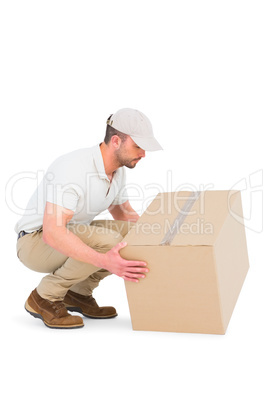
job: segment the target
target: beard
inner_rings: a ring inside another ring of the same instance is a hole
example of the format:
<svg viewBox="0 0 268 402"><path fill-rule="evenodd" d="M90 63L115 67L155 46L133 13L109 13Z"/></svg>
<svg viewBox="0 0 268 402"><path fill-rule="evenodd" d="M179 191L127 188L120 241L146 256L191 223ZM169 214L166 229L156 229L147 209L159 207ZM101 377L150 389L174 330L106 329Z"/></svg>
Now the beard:
<svg viewBox="0 0 268 402"><path fill-rule="evenodd" d="M118 150L118 152L116 154L117 161L120 166L126 166L126 167L131 169L135 168L135 167L137 163L141 158L137 158L133 159L128 158L127 155L126 155Z"/></svg>

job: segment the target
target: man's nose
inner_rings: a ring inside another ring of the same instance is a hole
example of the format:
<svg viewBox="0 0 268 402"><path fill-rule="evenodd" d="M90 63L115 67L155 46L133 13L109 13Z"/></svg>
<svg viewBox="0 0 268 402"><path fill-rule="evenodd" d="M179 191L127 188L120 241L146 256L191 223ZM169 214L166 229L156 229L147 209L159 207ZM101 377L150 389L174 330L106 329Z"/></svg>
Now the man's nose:
<svg viewBox="0 0 268 402"><path fill-rule="evenodd" d="M141 149L141 157L145 157L146 156L145 152L146 151Z"/></svg>

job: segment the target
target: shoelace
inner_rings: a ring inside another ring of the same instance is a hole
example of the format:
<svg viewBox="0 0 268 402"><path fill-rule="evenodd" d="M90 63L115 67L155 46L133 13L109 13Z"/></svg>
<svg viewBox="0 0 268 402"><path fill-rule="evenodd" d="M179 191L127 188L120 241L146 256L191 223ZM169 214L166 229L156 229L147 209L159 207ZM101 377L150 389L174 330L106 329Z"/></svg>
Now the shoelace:
<svg viewBox="0 0 268 402"><path fill-rule="evenodd" d="M52 305L53 303L52 307L55 311L56 315L57 314L61 311L59 310L66 309L65 305L63 304L65 303L60 302L54 303L56 302L51 302Z"/></svg>

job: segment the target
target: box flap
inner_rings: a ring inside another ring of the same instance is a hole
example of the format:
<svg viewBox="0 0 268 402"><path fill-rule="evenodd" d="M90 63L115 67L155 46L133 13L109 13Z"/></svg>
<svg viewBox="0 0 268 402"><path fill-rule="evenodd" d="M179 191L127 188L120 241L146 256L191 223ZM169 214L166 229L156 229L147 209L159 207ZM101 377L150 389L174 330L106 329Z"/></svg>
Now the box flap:
<svg viewBox="0 0 268 402"><path fill-rule="evenodd" d="M158 245L162 244L174 246L186 246L205 245L210 246L214 244L225 220L230 213L233 204L237 196L241 196L239 191L228 191L221 190L217 191L207 191L196 193L188 191L184 191L165 193L159 193L139 219L137 223L129 232L124 239L129 245ZM165 243L165 238L167 238L167 233L171 233L170 242Z"/></svg>

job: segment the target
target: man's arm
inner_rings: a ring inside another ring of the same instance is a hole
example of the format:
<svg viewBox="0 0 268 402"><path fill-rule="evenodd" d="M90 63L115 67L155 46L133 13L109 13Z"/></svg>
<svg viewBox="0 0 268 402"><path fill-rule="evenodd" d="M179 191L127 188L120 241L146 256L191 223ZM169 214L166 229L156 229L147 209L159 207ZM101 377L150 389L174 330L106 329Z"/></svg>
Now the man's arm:
<svg viewBox="0 0 268 402"><path fill-rule="evenodd" d="M137 213L131 206L128 200L124 203L119 205L111 205L108 209L111 214L115 220L119 220L135 222L139 219L139 215Z"/></svg>
<svg viewBox="0 0 268 402"><path fill-rule="evenodd" d="M65 255L80 261L95 265L96 267L103 268L129 281L138 282L138 278L143 278L145 272L149 272L146 266L146 262L140 261L131 261L123 259L119 253L120 249L126 246L125 241L118 244L105 254L99 253L87 245L66 227L67 223L73 218L73 211L48 202L46 204L43 222L43 238L44 242Z"/></svg>

